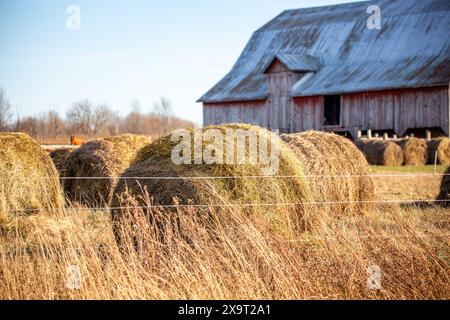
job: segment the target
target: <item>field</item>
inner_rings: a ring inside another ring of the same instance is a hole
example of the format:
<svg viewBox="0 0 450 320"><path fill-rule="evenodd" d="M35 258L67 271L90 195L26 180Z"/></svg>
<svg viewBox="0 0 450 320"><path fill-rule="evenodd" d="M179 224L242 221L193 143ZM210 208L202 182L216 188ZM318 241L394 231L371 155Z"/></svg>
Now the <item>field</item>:
<svg viewBox="0 0 450 320"><path fill-rule="evenodd" d="M432 165L424 166L403 166L399 167L379 166L372 166L372 170L374 174L373 179L375 186L377 195L382 199L395 200L414 200L419 202L422 200L435 199L439 192L441 177L439 174L443 174L445 170L445 166L437 166L436 168Z"/></svg>
<svg viewBox="0 0 450 320"><path fill-rule="evenodd" d="M433 166L419 167L372 167L377 202L374 208L364 215L356 215L351 212L335 217L333 204L317 206L316 228L303 232L299 237L287 239L267 227L264 220L249 219L245 207L230 205L227 211L229 218L226 225L219 223L213 235L205 224L199 223L200 209L189 207L167 212L160 208L152 208L151 213L160 224L149 225L140 207L130 209L130 222L133 227L123 232L129 243L137 240L138 246L118 247L114 233L109 210L100 208L89 209L74 203L68 204L62 212L42 211L39 215L21 216L0 230L0 299L450 299L450 218L448 210L427 201L434 199L439 191L440 175L435 175ZM239 226L239 232L234 232L230 226ZM439 166L435 173L442 173L444 168ZM287 212L287 208L278 207L279 212ZM380 277L371 277L374 269ZM139 230L138 241L134 230Z"/></svg>
<svg viewBox="0 0 450 320"><path fill-rule="evenodd" d="M369 216L335 221L324 219L322 228L293 242L280 242L259 232L257 227L241 221L244 231L238 239L225 234L214 244L204 234L204 230L195 230L195 247L186 245L175 232L170 236L171 247L162 247L154 244L155 236L149 229L147 251L131 255L125 260L118 249L113 236L108 212L69 208L60 218L42 217L33 219L29 218L19 222L22 231L13 235L4 232L1 244L2 249L0 271L2 285L0 291L1 299L88 299L194 299L255 298L274 299L397 298L434 299L449 298L449 252L450 218L445 210L435 206L423 208L412 206L380 205ZM378 264L382 271L381 290L367 290L367 267ZM67 289L68 270L72 265L80 269L81 289ZM184 223L195 228L196 222L188 219ZM387 188L398 189L398 182Z"/></svg>

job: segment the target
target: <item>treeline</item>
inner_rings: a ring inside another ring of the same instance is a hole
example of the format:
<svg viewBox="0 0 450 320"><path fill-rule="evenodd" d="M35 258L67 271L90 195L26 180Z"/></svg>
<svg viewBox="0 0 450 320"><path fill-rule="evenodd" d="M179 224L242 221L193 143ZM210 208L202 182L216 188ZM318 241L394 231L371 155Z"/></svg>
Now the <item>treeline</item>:
<svg viewBox="0 0 450 320"><path fill-rule="evenodd" d="M154 103L150 111L142 112L139 104L136 100L132 106L132 111L124 116L119 116L107 104L95 104L88 100L83 100L73 103L64 116L53 110L35 115L21 117L13 114L11 104L0 87L0 131L8 131L25 132L37 139L43 141L67 140L68 135L77 135L88 138L101 137L125 133L142 134L154 137L166 134L179 127L193 127L195 123L173 116L171 102L166 98L162 97Z"/></svg>

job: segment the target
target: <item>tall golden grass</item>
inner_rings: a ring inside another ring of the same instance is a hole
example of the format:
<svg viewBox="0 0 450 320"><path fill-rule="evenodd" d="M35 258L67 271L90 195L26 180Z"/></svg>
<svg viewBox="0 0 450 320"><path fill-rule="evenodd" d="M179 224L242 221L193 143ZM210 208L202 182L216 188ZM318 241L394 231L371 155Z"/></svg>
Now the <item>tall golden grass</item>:
<svg viewBox="0 0 450 320"><path fill-rule="evenodd" d="M239 232L230 232L226 225L221 225L213 235L198 221L199 217L194 208L183 208L169 214L161 209L152 209L152 218L161 223L148 224L148 213L136 208L128 210L127 218L131 227L121 229L122 237L130 239L128 247L118 247L113 234L113 226L108 212L74 207L67 208L62 216L54 217L51 212L28 217L17 217L15 229L0 230L0 299L446 299L450 298L450 252L449 248L450 222L448 211L437 207L425 209L399 207L395 205L377 207L364 216L353 215L337 218L331 214L320 216L320 222L314 230L302 233L296 241L284 241L256 220L247 218L245 208L229 207L230 215L240 227ZM370 290L367 286L368 277L367 268L375 264L381 268L381 290ZM68 289L67 284L67 268L74 265L80 269L81 285L80 289Z"/></svg>

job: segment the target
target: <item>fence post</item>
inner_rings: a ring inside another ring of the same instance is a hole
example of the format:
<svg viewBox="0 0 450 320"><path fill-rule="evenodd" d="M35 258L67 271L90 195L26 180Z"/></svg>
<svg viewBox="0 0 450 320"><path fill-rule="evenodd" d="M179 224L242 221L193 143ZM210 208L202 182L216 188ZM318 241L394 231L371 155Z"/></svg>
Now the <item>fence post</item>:
<svg viewBox="0 0 450 320"><path fill-rule="evenodd" d="M434 174L436 174L437 170L438 151L436 149L435 153L434 162Z"/></svg>
<svg viewBox="0 0 450 320"><path fill-rule="evenodd" d="M430 141L431 139L431 132L432 131L428 130L426 132L426 141Z"/></svg>
<svg viewBox="0 0 450 320"><path fill-rule="evenodd" d="M372 139L372 133L371 129L368 129L367 132L367 138L368 140Z"/></svg>
<svg viewBox="0 0 450 320"><path fill-rule="evenodd" d="M357 133L357 138L358 140L361 139L362 135L362 131L360 130L358 130Z"/></svg>
<svg viewBox="0 0 450 320"><path fill-rule="evenodd" d="M385 141L389 139L388 133L384 133L383 136L383 140L385 140Z"/></svg>

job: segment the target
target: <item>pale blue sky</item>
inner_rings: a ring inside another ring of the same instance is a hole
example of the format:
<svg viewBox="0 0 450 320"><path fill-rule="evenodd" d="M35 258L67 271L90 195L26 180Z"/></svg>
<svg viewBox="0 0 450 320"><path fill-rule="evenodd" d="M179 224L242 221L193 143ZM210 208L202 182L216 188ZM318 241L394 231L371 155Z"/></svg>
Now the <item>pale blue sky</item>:
<svg viewBox="0 0 450 320"><path fill-rule="evenodd" d="M62 114L76 100L87 98L96 103L107 103L121 114L128 112L132 101L139 100L143 111L150 110L153 101L163 94L173 102L176 115L201 123L202 119L201 104L194 102L229 71L252 34L255 30L286 9L306 7L346 2L341 0L192 0L188 1L110 0L0 0L0 85L5 91L14 108L22 115L35 114L52 108ZM81 8L81 30L70 30L66 27L67 7L73 4Z"/></svg>

